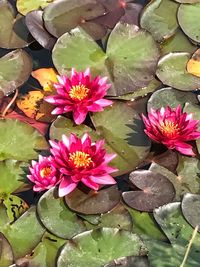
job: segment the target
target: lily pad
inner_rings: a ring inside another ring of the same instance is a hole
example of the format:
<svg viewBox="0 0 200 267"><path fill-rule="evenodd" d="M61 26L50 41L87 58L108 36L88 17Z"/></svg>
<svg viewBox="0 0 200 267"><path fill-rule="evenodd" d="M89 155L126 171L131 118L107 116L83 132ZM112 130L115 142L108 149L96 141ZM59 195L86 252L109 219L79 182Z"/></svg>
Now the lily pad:
<svg viewBox="0 0 200 267"><path fill-rule="evenodd" d="M49 3L53 2L55 0L27 0L29 1L25 0L17 0L17 8L20 13L24 15L25 15L31 11L40 9L40 8L44 9L45 7L49 5Z"/></svg>
<svg viewBox="0 0 200 267"><path fill-rule="evenodd" d="M183 92L179 90L174 89L170 87L165 87L167 88L163 88L153 93L151 97L149 99L147 108L149 113L152 107L154 109L159 109L162 107L170 106L171 108L175 108L179 105L181 105L183 109L183 106L184 108L186 102L190 103L194 103L197 104L198 102L197 98L195 94L190 92Z"/></svg>
<svg viewBox="0 0 200 267"><path fill-rule="evenodd" d="M0 233L0 266L3 267L7 267L11 265L14 261L14 259L12 249L8 241L2 233Z"/></svg>
<svg viewBox="0 0 200 267"><path fill-rule="evenodd" d="M69 208L77 212L85 214L98 214L105 213L111 210L119 203L121 196L121 194L118 189L117 186L111 186L106 189L102 189L97 192L93 191L91 191L87 194L82 191L78 189L76 189L71 193L66 196L65 195L65 200Z"/></svg>
<svg viewBox="0 0 200 267"><path fill-rule="evenodd" d="M168 38L173 35L178 27L178 23L176 15L179 5L179 4L174 1L168 0L153 0L144 8L142 14L141 13L140 23L141 27L145 29L150 32L153 36L155 40L159 41L163 41L163 40Z"/></svg>
<svg viewBox="0 0 200 267"><path fill-rule="evenodd" d="M27 167L27 164L23 163L24 162L19 162L15 160L8 160L4 161L0 161L0 178L1 176L0 183L0 198L4 198L15 191L19 188L26 184L22 181L23 177L23 174L25 177L25 174L23 170L23 167Z"/></svg>
<svg viewBox="0 0 200 267"><path fill-rule="evenodd" d="M4 92L4 94L8 95L13 92L16 88L20 87L29 77L31 73L32 69L32 61L30 57L25 51L21 50L16 50L11 52L0 58L0 90Z"/></svg>
<svg viewBox="0 0 200 267"><path fill-rule="evenodd" d="M97 132L106 140L106 145L109 152L115 152L118 156L113 160L111 164L118 167L119 170L118 175L132 171L147 155L149 151L150 147L150 141L144 132L143 123L141 119L135 110L130 107L125 103L120 102L116 101L112 106L105 109L104 112L95 113L91 117Z"/></svg>
<svg viewBox="0 0 200 267"><path fill-rule="evenodd" d="M200 83L200 78L193 75L187 72L186 67L188 61L190 57L190 53L179 52L181 53L175 52L166 55L160 59L156 73L156 74L161 81L165 84L169 86L171 86L177 89L185 91L190 91L194 90L198 88Z"/></svg>
<svg viewBox="0 0 200 267"><path fill-rule="evenodd" d="M53 50L53 62L59 73L64 74L68 74L68 71L73 67L78 70L82 70L90 67L93 75L103 75L109 76L109 80L113 86L108 90L108 95L117 96L132 92L148 85L151 80L153 80L155 74L157 62L159 57L159 50L154 40L150 34L143 30L141 30L136 26L120 23L118 23L113 30L108 40L107 49L106 53L95 43L93 39L82 30L77 28L69 34L67 33L61 36L58 40ZM76 51L81 47L80 57L76 57Z"/></svg>
<svg viewBox="0 0 200 267"><path fill-rule="evenodd" d="M106 12L105 8L99 2L95 0L84 0L80 1L76 0L72 1L60 0L61 1L56 1L50 4L45 8L43 16L45 27L53 36L58 37L67 32L69 32L74 28L78 26L83 26L86 31L97 40L102 38L105 34L104 27L102 32L102 36L96 36L95 30L99 30L102 26L94 23L90 25L92 19L102 15Z"/></svg>
<svg viewBox="0 0 200 267"><path fill-rule="evenodd" d="M62 250L58 259L58 267L64 267L67 265L74 267L91 266L100 267L109 262L117 258L128 256L137 256L146 254L145 247L143 243L138 236L128 231L116 229L117 228L100 228L100 229L89 231L78 235L68 242L67 243Z"/></svg>
<svg viewBox="0 0 200 267"><path fill-rule="evenodd" d="M1 27L0 36L0 47L8 49L20 48L28 46L30 42L34 41L33 40L26 26L24 21L24 17L20 15L15 16L15 10L10 3L6 0L1 0L0 5L0 23Z"/></svg>
<svg viewBox="0 0 200 267"><path fill-rule="evenodd" d="M125 202L131 207L138 210L145 211L151 211L157 207L170 202L174 199L175 191L173 185L166 177L161 174L157 174L147 170L139 170L131 173L129 178L132 183L137 187L143 191L134 191L124 192L122 195Z"/></svg>
<svg viewBox="0 0 200 267"><path fill-rule="evenodd" d="M12 247L15 259L22 257L23 257L27 254L31 253L31 252L37 245L40 241L45 231L45 230L38 221L36 215L35 211L35 207L31 207L28 211L23 214L18 220L11 225L6 225L1 231L5 236L8 240Z"/></svg>
<svg viewBox="0 0 200 267"><path fill-rule="evenodd" d="M37 211L40 219L44 226L52 233L57 236L65 239L69 239L78 234L86 230L86 228L83 222L78 218L76 214L69 210L67 206L64 203L63 198L58 198L60 197L56 196L56 192L54 188L48 190L40 199L37 206Z"/></svg>
<svg viewBox="0 0 200 267"><path fill-rule="evenodd" d="M48 32L44 27L43 18L43 11L37 10L38 11L34 11L27 13L25 21L27 26L32 35L39 44L45 48L51 50L55 44L56 40L56 38L55 38L50 34Z"/></svg>
<svg viewBox="0 0 200 267"><path fill-rule="evenodd" d="M178 15L178 21L180 26L187 36L197 43L200 43L200 27L199 23L200 19L200 3L196 3L192 4L181 4L178 10L177 17Z"/></svg>
<svg viewBox="0 0 200 267"><path fill-rule="evenodd" d="M8 119L0 120L0 136L1 140L0 147L0 160L11 159L22 161L26 161L37 158L38 154L35 150L43 150L48 149L48 145L44 137L34 128L29 125L18 120Z"/></svg>
<svg viewBox="0 0 200 267"><path fill-rule="evenodd" d="M190 224L195 228L197 226L199 226L200 227L200 195L198 194L192 194L188 193L184 195L181 205L183 214L185 218L188 222ZM198 229L200 232L200 228Z"/></svg>
<svg viewBox="0 0 200 267"><path fill-rule="evenodd" d="M113 260L113 261L103 266L106 267L117 267L115 266L122 267L150 267L149 262L147 258L148 257L143 257L135 256L137 257L129 256L130 257L125 257Z"/></svg>

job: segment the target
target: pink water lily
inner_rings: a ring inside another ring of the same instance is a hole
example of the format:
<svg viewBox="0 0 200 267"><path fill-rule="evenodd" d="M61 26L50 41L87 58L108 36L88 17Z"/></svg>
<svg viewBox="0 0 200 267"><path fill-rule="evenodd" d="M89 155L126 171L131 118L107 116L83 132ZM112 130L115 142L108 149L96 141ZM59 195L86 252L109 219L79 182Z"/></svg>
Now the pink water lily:
<svg viewBox="0 0 200 267"><path fill-rule="evenodd" d="M96 112L103 111L103 108L112 104L112 101L105 99L103 99L111 85L107 83L107 78L98 76L93 79L91 77L90 70L89 68L84 72L78 72L74 69L72 69L70 78L64 75L57 77L59 82L54 84L54 86L57 91L56 95L49 96L45 98L45 101L52 104L57 107L52 111L52 114L63 114L68 112L72 112L74 120L76 124L81 124L85 119L89 111L90 112Z"/></svg>
<svg viewBox="0 0 200 267"><path fill-rule="evenodd" d="M105 149L103 148L104 142L103 140L97 141L96 143L92 143L90 136L86 133L81 139L72 133L69 138L63 134L62 141L56 142L50 140L50 144L52 148L51 151L54 159L52 162L54 168L59 170L62 176L62 179L59 186L59 196L61 197L66 195L73 191L77 186L79 182L81 182L90 188L94 190L98 190L100 185L116 184L116 182L110 174L118 170L107 165L109 162L116 157L116 154L107 154Z"/></svg>
<svg viewBox="0 0 200 267"><path fill-rule="evenodd" d="M38 162L34 161L32 161L32 165L29 169L31 174L26 176L28 177L27 178L35 184L33 187L33 190L36 191L41 191L49 189L58 184L60 179L60 175L56 168L52 165L52 158L50 157L44 157L40 155L39 157L39 161Z"/></svg>
<svg viewBox="0 0 200 267"><path fill-rule="evenodd" d="M162 107L161 109L155 110L151 109L151 111L146 118L143 114L142 116L143 120L146 127L145 132L151 139L158 143L162 143L163 144L170 149L174 149L178 151L183 154L193 156L194 154L192 145L187 142L190 141L195 140L200 138L200 133L197 128L198 126L199 120L193 120L193 115L182 111L180 106L173 110L168 105L166 108Z"/></svg>

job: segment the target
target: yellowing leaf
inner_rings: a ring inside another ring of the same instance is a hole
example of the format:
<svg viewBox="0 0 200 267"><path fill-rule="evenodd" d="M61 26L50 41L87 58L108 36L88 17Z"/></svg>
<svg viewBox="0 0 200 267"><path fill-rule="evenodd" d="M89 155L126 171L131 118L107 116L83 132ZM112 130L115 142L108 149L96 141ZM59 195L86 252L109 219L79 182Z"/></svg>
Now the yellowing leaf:
<svg viewBox="0 0 200 267"><path fill-rule="evenodd" d="M37 90L39 91L31 91L24 95L19 97L16 103L19 109L24 112L27 117L32 118L39 121L48 122L52 121L52 120L54 117L51 113L54 108L52 105L44 101L45 94L46 93L41 91Z"/></svg>
<svg viewBox="0 0 200 267"><path fill-rule="evenodd" d="M188 61L187 66L187 70L189 73L194 75L200 77L200 49L198 49L193 55L191 59Z"/></svg>
<svg viewBox="0 0 200 267"><path fill-rule="evenodd" d="M53 86L53 82L54 83L58 82L57 77L57 75L56 71L52 68L43 68L36 70L32 72L32 76L36 79L37 79L40 84L43 88L44 91L49 92L54 92L55 90Z"/></svg>

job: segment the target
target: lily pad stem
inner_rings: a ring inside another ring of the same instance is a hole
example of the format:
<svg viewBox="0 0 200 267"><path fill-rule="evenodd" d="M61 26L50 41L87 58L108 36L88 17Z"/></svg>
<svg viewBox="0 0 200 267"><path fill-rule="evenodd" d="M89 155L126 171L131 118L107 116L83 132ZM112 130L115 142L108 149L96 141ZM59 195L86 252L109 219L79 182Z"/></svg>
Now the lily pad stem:
<svg viewBox="0 0 200 267"><path fill-rule="evenodd" d="M17 97L19 92L17 88L13 97L6 107L5 108L1 116L2 118L6 118L5 117L9 109L15 101Z"/></svg>

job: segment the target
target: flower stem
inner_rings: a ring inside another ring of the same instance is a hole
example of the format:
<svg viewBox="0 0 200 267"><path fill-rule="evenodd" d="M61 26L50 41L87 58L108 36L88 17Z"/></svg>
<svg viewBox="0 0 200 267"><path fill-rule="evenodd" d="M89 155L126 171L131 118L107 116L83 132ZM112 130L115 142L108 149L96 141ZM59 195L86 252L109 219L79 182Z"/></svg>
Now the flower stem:
<svg viewBox="0 0 200 267"><path fill-rule="evenodd" d="M188 257L190 251L192 246L192 242L193 243L198 231L198 225L197 225L194 230L191 238L188 245L184 258L180 266L180 267L184 267Z"/></svg>
<svg viewBox="0 0 200 267"><path fill-rule="evenodd" d="M17 97L19 92L17 88L15 94L11 100L5 108L1 116L3 118L5 118L6 114L7 113L9 109L15 101Z"/></svg>

